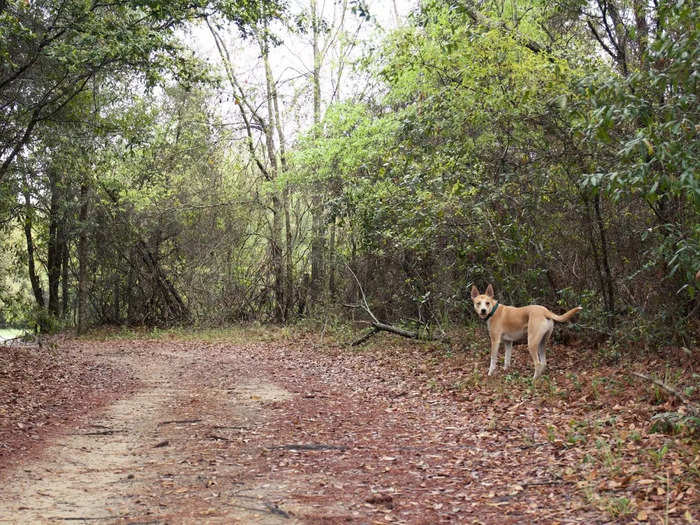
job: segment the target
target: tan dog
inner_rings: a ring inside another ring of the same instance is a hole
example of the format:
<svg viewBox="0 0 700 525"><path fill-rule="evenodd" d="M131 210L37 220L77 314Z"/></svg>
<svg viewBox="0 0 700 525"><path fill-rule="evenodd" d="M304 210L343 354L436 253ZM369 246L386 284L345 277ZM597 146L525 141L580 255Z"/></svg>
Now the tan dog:
<svg viewBox="0 0 700 525"><path fill-rule="evenodd" d="M568 321L581 310L581 305L561 315L555 314L543 306L535 305L516 307L501 305L495 300L492 285L489 284L484 294L480 294L477 286L472 286L471 295L475 309L479 317L486 320L491 342L491 359L488 375L492 375L495 370L499 346L503 340L505 348L504 370L509 369L513 342L527 336L528 348L535 367L534 380L538 378L544 370L546 365L545 346L549 339L553 330L553 321L562 322Z"/></svg>

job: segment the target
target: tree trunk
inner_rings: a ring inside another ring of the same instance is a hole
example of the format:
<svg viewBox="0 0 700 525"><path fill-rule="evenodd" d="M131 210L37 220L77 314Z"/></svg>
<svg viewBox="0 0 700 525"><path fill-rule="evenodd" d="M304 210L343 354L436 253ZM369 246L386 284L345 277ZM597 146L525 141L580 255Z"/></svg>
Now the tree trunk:
<svg viewBox="0 0 700 525"><path fill-rule="evenodd" d="M351 229L350 237L351 249L349 271L347 277L350 281L346 297L346 302L351 303L357 302L359 295L359 291L355 280L350 278L351 277L350 272L359 272L357 256L357 245L354 234Z"/></svg>
<svg viewBox="0 0 700 525"><path fill-rule="evenodd" d="M600 205L600 195L596 194L594 201L594 207L599 233L601 249L601 259L604 275L606 302L606 306L609 316L609 324L612 324L613 318L615 312L614 289L614 284L609 262L608 245L604 223L601 212Z"/></svg>
<svg viewBox="0 0 700 525"><path fill-rule="evenodd" d="M316 303L323 291L323 272L324 238L322 199L319 190L314 187L312 197L312 210L311 271L311 298L312 306ZM313 89L313 108L314 124L316 128L315 133L317 133L321 118L321 93L320 88L321 54L319 47L319 41L320 25L318 17L316 0L311 0L310 4L311 10L313 46L313 71L312 75Z"/></svg>
<svg viewBox="0 0 700 525"><path fill-rule="evenodd" d="M76 330L79 335L83 334L87 327L87 279L88 233L87 222L89 206L89 188L86 182L82 182L80 189L79 228L78 251L78 294L77 302L78 313L77 317Z"/></svg>
<svg viewBox="0 0 700 525"><path fill-rule="evenodd" d="M230 56L221 37L213 26L207 22L226 70L227 75L232 87L237 94L237 103L246 128L248 148L256 165L267 181L273 182L278 177L278 154L274 142L276 93L269 60L269 38L267 21L263 21L257 36L265 69L267 96L267 122L260 116L256 107L248 101L246 93L235 76ZM272 288L274 295L274 318L278 321L285 321L287 312L288 302L286 296L285 275L289 276L290 264L285 272L282 253L282 218L285 211L285 193L274 189L271 196L272 219L268 244L274 282ZM269 163L269 169L256 150L252 122L265 134L265 148ZM291 235L291 221L290 221L287 238ZM246 111L250 112L250 118Z"/></svg>
<svg viewBox="0 0 700 525"><path fill-rule="evenodd" d="M274 281L273 288L275 296L275 318L277 322L285 322L285 305L286 303L284 295L284 275L282 253L280 242L282 235L282 202L276 191L272 198L273 217L270 244L271 260L273 268Z"/></svg>
<svg viewBox="0 0 700 525"><path fill-rule="evenodd" d="M136 314L136 305L134 291L136 284L136 273L134 269L133 261L135 260L135 256L133 248L130 251L129 257L130 265L127 278L127 324L131 325L137 323Z"/></svg>
<svg viewBox="0 0 700 525"><path fill-rule="evenodd" d="M286 306L284 277L285 277L284 267L281 244L282 238L282 219L284 212L284 204L279 192L275 188L272 195L272 210L273 216L270 243L271 259L273 267L274 283L273 287L276 301L275 310L275 317L278 322L284 322L286 318ZM274 81L269 60L269 41L267 24L265 24L261 38L260 43L266 78L268 125L264 128L268 157L271 167L271 178L276 179L278 175L278 160L274 137L275 129L274 91Z"/></svg>
<svg viewBox="0 0 700 525"><path fill-rule="evenodd" d="M332 301L335 299L337 290L336 289L336 270L335 266L336 262L335 260L336 246L336 221L334 217L331 223L330 234L330 240L328 254L328 264L329 282L328 286L330 299Z"/></svg>
<svg viewBox="0 0 700 525"><path fill-rule="evenodd" d="M282 193L282 203L284 212L285 244L284 251L285 283L285 295L284 318L287 319L294 306L294 299L295 295L294 291L293 270L293 240L290 210L290 193L288 184L285 181ZM270 84L274 113L274 126L270 125L277 131L279 147L279 155L280 167L283 173L287 173L286 143L281 124L278 93L268 64L267 69L269 73Z"/></svg>
<svg viewBox="0 0 700 525"><path fill-rule="evenodd" d="M283 201L285 221L285 279L286 287L285 294L287 303L285 310L285 318L288 317L289 312L292 312L294 305L294 299L293 262L292 229L290 213L290 192L286 183L283 192Z"/></svg>
<svg viewBox="0 0 700 525"><path fill-rule="evenodd" d="M69 250L68 243L64 236L64 241L62 244L62 252L61 261L62 275L61 279L62 291L62 295L61 314L64 319L69 319L69 297L70 293L69 288Z"/></svg>
<svg viewBox="0 0 700 525"><path fill-rule="evenodd" d="M584 222L597 274L605 311L608 318L607 323L610 327L613 321L614 309L614 288L609 265L607 241L600 208L600 199L599 195L594 195L592 203L588 196L583 196L586 218ZM598 226L598 243L596 239L594 224ZM593 207L593 213L590 212Z"/></svg>
<svg viewBox="0 0 700 525"><path fill-rule="evenodd" d="M49 297L48 306L49 313L57 318L60 314L59 291L61 272L62 238L62 227L60 214L61 202L61 196L58 181L56 180L57 174L54 172L49 174L50 180L50 187L49 230L47 253L47 266Z"/></svg>
<svg viewBox="0 0 700 525"><path fill-rule="evenodd" d="M113 323L117 324L117 325L121 323L121 318L120 311L121 313L120 294L119 277L116 273L113 278L113 313L112 315L113 319Z"/></svg>
<svg viewBox="0 0 700 525"><path fill-rule="evenodd" d="M633 5L636 29L636 41L639 61L641 70L648 70L648 59L647 55L649 40L649 26L647 18L647 9L646 0L634 0Z"/></svg>
<svg viewBox="0 0 700 525"><path fill-rule="evenodd" d="M36 273L34 254L34 246L32 234L32 217L33 211L30 196L27 189L24 194L25 200L25 214L24 229L27 246L28 266L28 271L34 297L39 308L43 310L45 306L44 296L40 281Z"/></svg>

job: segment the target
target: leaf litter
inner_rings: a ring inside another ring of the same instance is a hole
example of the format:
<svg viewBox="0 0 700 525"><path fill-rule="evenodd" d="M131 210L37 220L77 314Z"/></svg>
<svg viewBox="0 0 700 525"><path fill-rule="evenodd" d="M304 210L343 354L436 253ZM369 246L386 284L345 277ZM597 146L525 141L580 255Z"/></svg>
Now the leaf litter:
<svg viewBox="0 0 700 525"><path fill-rule="evenodd" d="M626 374L622 365L591 365L593 350L574 345L554 347L547 376L533 387L526 352L514 350L514 369L485 379L486 357L474 351L447 351L440 346L417 344L380 336L372 346L359 352L324 342L315 334L280 341L249 343L161 340L58 341L54 358L4 348L1 372L0 431L4 461L0 476L19 488L22 468L47 460L69 434L105 434L70 438L101 440L106 451L110 440L127 440L131 459L113 464L123 496L95 498L112 505L112 521L184 522L195 519L213 523L585 523L638 522L690 523L698 518L698 437L688 429L672 435L652 432L650 422L655 413L683 409L673 397ZM679 374L697 366L697 362L636 360L636 370L656 370L662 365ZM139 406L112 413L116 398L142 405L143 416L137 424L128 414L138 413ZM114 491L114 486L93 484L93 490ZM15 511L24 504L19 490Z"/></svg>

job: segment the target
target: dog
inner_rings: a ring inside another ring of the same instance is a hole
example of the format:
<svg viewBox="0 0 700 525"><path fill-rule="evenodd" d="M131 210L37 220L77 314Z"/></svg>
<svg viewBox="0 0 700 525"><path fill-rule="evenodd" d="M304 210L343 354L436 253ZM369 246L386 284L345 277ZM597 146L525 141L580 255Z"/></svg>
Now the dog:
<svg viewBox="0 0 700 525"><path fill-rule="evenodd" d="M476 286L471 287L471 296L475 309L480 318L486 320L491 342L491 356L488 376L492 375L496 369L496 364L499 347L502 341L505 347L504 370L509 369L511 358L512 344L527 335L528 348L535 367L533 381L540 377L546 367L545 344L549 342L554 325L553 321L566 322L576 315L583 307L578 306L561 315L555 314L543 306L535 305L516 307L501 305L494 297L493 286L489 284L484 294L480 294Z"/></svg>

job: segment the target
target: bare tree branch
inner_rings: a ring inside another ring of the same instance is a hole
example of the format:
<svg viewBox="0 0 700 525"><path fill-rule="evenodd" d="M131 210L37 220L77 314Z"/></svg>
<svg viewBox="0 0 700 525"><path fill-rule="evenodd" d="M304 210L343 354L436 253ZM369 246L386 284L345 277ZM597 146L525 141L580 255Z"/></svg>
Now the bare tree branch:
<svg viewBox="0 0 700 525"><path fill-rule="evenodd" d="M415 331L411 331L381 322L378 319L369 307L364 290L358 278L350 266L347 264L345 265L358 285L361 295L362 304L356 305L346 305L344 306L355 308L360 308L366 312L372 319L371 325L372 327L371 331L353 342L350 346L356 346L364 342L380 331L384 331L396 334L407 338L434 341L439 341L449 343L449 339L444 334L438 337L434 337L426 334L422 334L419 330Z"/></svg>

